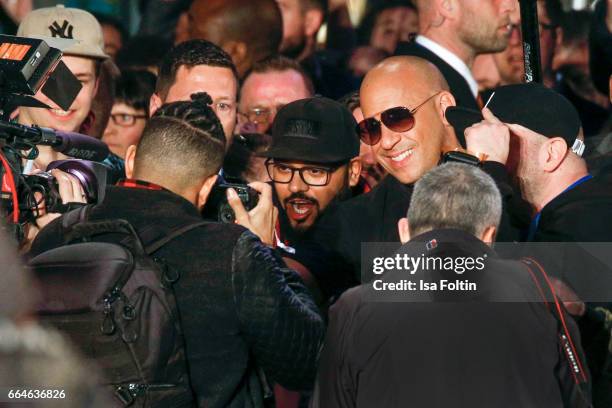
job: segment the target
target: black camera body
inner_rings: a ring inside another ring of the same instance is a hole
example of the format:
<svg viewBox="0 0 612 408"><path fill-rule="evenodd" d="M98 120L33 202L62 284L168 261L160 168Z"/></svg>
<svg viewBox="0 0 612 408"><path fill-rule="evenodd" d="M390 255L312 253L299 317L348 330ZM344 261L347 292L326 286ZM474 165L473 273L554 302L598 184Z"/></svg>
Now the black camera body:
<svg viewBox="0 0 612 408"><path fill-rule="evenodd" d="M49 171L53 169L59 169L75 177L83 189L87 203L97 203L103 200L107 183L107 167L100 163L76 159L52 161L47 168L47 172L44 172L23 176L22 185L18 192L19 194L20 212L24 217L23 221L33 221L37 216L36 206L39 201L44 201L46 213L63 213L70 209L69 205L64 204L59 193L59 187L56 179ZM8 210L12 210L9 201ZM34 197L37 192L40 198Z"/></svg>
<svg viewBox="0 0 612 408"><path fill-rule="evenodd" d="M243 205L248 212L257 205L259 198L259 193L248 185L236 183L230 183L222 182L214 186L210 194L202 213L203 218L225 223L235 223L235 215L227 200L227 189L231 188L235 190Z"/></svg>

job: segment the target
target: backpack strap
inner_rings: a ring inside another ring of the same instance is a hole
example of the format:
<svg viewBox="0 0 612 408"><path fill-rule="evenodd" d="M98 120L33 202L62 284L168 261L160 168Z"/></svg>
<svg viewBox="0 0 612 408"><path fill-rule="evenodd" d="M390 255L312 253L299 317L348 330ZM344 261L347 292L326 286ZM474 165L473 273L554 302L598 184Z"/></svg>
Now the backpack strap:
<svg viewBox="0 0 612 408"><path fill-rule="evenodd" d="M149 255L157 251L167 244L171 241L177 238L187 232L198 227L205 225L210 223L210 221L201 221L183 226L172 231L162 238L153 242L145 247L145 252Z"/></svg>
<svg viewBox="0 0 612 408"><path fill-rule="evenodd" d="M62 216L62 227L65 231L80 223L86 222L88 220L89 214L93 206L94 205L85 205L73 210L66 213Z"/></svg>
<svg viewBox="0 0 612 408"><path fill-rule="evenodd" d="M564 310L561 306L548 275L539 262L532 258L524 258L520 260L525 265L535 284L547 307L557 321L560 327L560 331L559 335L563 351L568 361L573 378L575 384L587 383L588 379L580 357L577 352L571 335L568 329L564 315ZM535 267L536 273L531 267ZM552 302L548 303L551 298Z"/></svg>

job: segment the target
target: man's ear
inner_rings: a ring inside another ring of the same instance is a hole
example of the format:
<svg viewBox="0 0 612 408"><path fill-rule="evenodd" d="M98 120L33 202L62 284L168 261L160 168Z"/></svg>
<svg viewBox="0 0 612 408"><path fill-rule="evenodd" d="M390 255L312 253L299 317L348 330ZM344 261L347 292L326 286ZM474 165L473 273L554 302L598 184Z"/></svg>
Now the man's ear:
<svg viewBox="0 0 612 408"><path fill-rule="evenodd" d="M206 179L202 185L197 195L195 205L200 211L205 205L209 195L216 182L218 175L214 174Z"/></svg>
<svg viewBox="0 0 612 408"><path fill-rule="evenodd" d="M398 230L400 238L400 242L403 244L407 243L410 239L410 232L408 219L406 217L402 218L398 221Z"/></svg>
<svg viewBox="0 0 612 408"><path fill-rule="evenodd" d="M149 117L152 117L157 110L163 105L163 102L160 96L156 92L151 95L149 103Z"/></svg>
<svg viewBox="0 0 612 408"><path fill-rule="evenodd" d="M460 147L459 139L456 134L455 130L445 116L446 110L450 107L456 106L456 101L453 95L447 91L442 91L435 106L445 128L445 136L443 142L442 151L443 153Z"/></svg>
<svg viewBox="0 0 612 408"><path fill-rule="evenodd" d="M459 6L457 0L433 0L438 2L436 9L440 15L446 19L456 20Z"/></svg>
<svg viewBox="0 0 612 408"><path fill-rule="evenodd" d="M436 107L444 125L450 127L452 126L448 121L445 115L446 111L449 107L456 107L456 101L454 97L450 92L446 91L442 91L439 97Z"/></svg>
<svg viewBox="0 0 612 408"><path fill-rule="evenodd" d="M305 12L304 25L304 34L308 37L312 37L316 35L320 28L323 23L324 16L322 10L313 8Z"/></svg>
<svg viewBox="0 0 612 408"><path fill-rule="evenodd" d="M543 143L540 150L539 158L541 162L542 169L547 172L552 172L556 170L564 160L568 153L568 147L566 142L564 139L556 137L557 138L552 138Z"/></svg>
<svg viewBox="0 0 612 408"><path fill-rule="evenodd" d="M125 174L127 178L133 178L134 172L134 165L137 148L137 146L135 145L130 145L127 150L126 152L125 159Z"/></svg>
<svg viewBox="0 0 612 408"><path fill-rule="evenodd" d="M490 245L495 242L496 232L497 234L497 228L494 226L489 226L484 230L480 237L481 241L482 241L487 244Z"/></svg>
<svg viewBox="0 0 612 408"><path fill-rule="evenodd" d="M358 184L362 167L361 161L358 156L350 160L348 167L349 177L349 186L352 187L356 186Z"/></svg>

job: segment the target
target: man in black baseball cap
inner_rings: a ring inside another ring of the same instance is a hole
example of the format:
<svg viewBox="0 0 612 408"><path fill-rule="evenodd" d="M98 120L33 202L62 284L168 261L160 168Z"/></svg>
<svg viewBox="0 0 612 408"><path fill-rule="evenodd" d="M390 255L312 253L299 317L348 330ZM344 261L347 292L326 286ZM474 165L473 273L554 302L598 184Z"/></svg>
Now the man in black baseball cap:
<svg viewBox="0 0 612 408"><path fill-rule="evenodd" d="M307 230L311 228L321 214L330 203L350 197L350 188L356 185L359 179L361 165L358 159L359 151L359 140L355 130L356 122L352 115L343 105L330 99L319 97L298 100L288 104L279 110L272 127L272 145L262 156L267 157L266 168L269 176L273 182L277 203L280 207L279 226L279 239L285 244L291 245L302 237Z"/></svg>
<svg viewBox="0 0 612 408"><path fill-rule="evenodd" d="M497 88L482 115L460 108L447 108L445 116L458 132L463 131L470 149L489 155L489 159L503 163L510 174L519 184L522 196L532 206L532 218L525 239L531 242L564 242L568 245L527 245L524 249L527 255L538 260L550 274L562 278L576 293L562 289L558 296L574 300L573 305L582 305L575 301L576 297L586 301L586 306L574 308L565 303L571 313L579 317L582 339L593 378L597 379L593 385L594 395L608 395L611 384L609 376L598 371L598 367L604 367L607 351L605 346L609 333L601 325L603 308L596 308L597 304L589 303L589 299L607 300L597 288L610 288L611 270L579 245L572 245L571 242L612 242L612 177L608 174L592 177L582 156L585 147L578 113L568 100L554 91L538 84L519 84Z"/></svg>
<svg viewBox="0 0 612 408"><path fill-rule="evenodd" d="M533 216L527 239L539 241L612 241L612 224L605 222L612 207L612 196L606 180L593 178L589 173L586 163L582 156L585 146L583 139L581 125L577 112L568 100L556 92L542 85L530 83L505 86L497 89L482 113L461 108L453 107L446 110L446 117L459 133L463 131L472 151L487 155L488 159L502 163L520 187L522 196L533 208Z"/></svg>

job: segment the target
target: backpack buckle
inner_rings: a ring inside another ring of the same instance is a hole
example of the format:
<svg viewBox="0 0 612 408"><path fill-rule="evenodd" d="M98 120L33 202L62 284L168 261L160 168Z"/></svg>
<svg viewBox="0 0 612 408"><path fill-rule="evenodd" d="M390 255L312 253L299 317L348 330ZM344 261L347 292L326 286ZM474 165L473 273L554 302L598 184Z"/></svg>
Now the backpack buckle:
<svg viewBox="0 0 612 408"><path fill-rule="evenodd" d="M117 397L126 407L132 405L135 401L134 397L128 387L121 385L116 388L115 393Z"/></svg>

